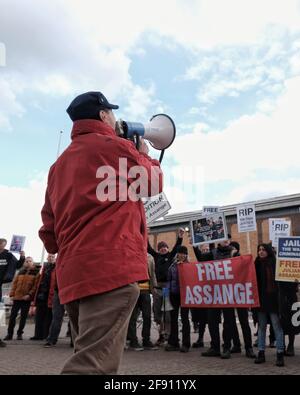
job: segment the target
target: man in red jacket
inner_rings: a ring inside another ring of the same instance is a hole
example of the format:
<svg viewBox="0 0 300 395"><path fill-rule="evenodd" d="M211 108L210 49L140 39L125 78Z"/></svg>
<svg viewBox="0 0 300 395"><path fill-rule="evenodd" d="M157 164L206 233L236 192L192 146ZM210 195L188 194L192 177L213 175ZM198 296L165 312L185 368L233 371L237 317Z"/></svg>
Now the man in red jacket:
<svg viewBox="0 0 300 395"><path fill-rule="evenodd" d="M139 289L136 283L148 279L147 266L147 229L144 209L141 197L155 196L162 191L162 175L159 162L150 158L146 144L142 143L138 152L132 142L117 136L115 130L115 118L112 110L119 107L110 103L101 92L89 92L76 97L66 111L74 123L71 136L72 142L50 169L44 207L42 211L43 226L39 234L49 253L58 253L57 264L57 276L59 295L62 304L66 304L75 340L75 354L66 362L62 374L115 374L119 366L124 347L129 319L139 295Z"/></svg>

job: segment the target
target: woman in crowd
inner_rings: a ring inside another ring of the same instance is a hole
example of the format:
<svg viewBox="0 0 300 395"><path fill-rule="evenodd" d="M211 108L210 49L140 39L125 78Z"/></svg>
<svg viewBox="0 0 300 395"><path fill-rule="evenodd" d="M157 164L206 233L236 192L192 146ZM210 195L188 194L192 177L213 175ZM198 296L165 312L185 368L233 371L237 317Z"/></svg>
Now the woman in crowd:
<svg viewBox="0 0 300 395"><path fill-rule="evenodd" d="M265 350L266 332L268 317L269 316L271 320L275 334L276 340L277 355L276 366L284 366L284 335L279 316L279 288L278 284L275 280L276 260L271 244L260 244L258 247L258 255L255 261L257 279L260 302L260 307L258 311L258 347L259 351L255 361L256 364L260 364L265 362Z"/></svg>

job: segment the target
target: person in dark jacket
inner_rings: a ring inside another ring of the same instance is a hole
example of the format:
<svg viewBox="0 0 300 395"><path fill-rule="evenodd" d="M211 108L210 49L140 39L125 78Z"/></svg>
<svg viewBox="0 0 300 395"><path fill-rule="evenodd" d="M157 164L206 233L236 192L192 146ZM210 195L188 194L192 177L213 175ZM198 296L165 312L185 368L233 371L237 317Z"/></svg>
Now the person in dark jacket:
<svg viewBox="0 0 300 395"><path fill-rule="evenodd" d="M276 340L277 356L276 365L280 367L284 366L284 335L279 316L279 288L278 284L275 280L276 264L276 260L271 244L260 244L257 251L258 255L255 261L256 272L260 303L260 307L258 310L258 347L259 351L254 363L260 364L265 362L265 348L266 332L268 317L269 316L271 320L275 334Z"/></svg>
<svg viewBox="0 0 300 395"><path fill-rule="evenodd" d="M34 299L34 305L36 306L35 325L35 331L34 336L29 340L43 340L47 338L49 334L49 330L51 325L52 319L52 307L54 292L55 285L56 281L55 274L55 264L56 256L53 254L48 254L47 262L43 268L38 280L38 282Z"/></svg>
<svg viewBox="0 0 300 395"><path fill-rule="evenodd" d="M179 229L178 236L177 240L172 250L169 252L169 247L167 243L163 241L160 241L157 246L158 252L153 249L148 240L148 253L154 258L155 264L155 271L157 282L157 286L154 291L153 298L153 304L154 320L159 327L159 338L156 344L159 346L163 344L168 337L170 329L168 328L169 326L170 318L168 313L163 314L162 310L163 304L163 289L167 287L168 270L174 259L176 255L178 246L182 244L184 233L184 229Z"/></svg>
<svg viewBox="0 0 300 395"><path fill-rule="evenodd" d="M159 347L155 347L150 338L151 336L151 293L153 296L154 289L157 285L156 277L155 272L155 265L153 257L148 253L148 267L149 281L139 283L140 295L132 313L129 323L127 337L129 343L128 348L135 351L150 350L157 350ZM140 311L142 314L142 334L143 342L142 346L139 344L137 334L137 322Z"/></svg>
<svg viewBox="0 0 300 395"><path fill-rule="evenodd" d="M17 260L14 255L5 248L7 244L7 239L0 239L0 303L2 299L2 284L12 281L16 270L20 269L23 265L25 261L25 252L23 251L20 252L20 258L21 259Z"/></svg>
<svg viewBox="0 0 300 395"><path fill-rule="evenodd" d="M285 356L294 356L295 354L294 343L295 339L295 335L299 334L300 328L292 325L292 318L293 314L292 307L298 300L297 299L298 283L286 282L279 282L279 307L281 323L284 333L284 334L288 336L289 342L287 348L285 346Z"/></svg>
<svg viewBox="0 0 300 395"><path fill-rule="evenodd" d="M55 346L58 340L60 332L62 327L65 310L65 306L62 304L60 302L58 287L56 275L56 269L54 269L54 273L55 281L53 289L53 298L52 296L52 292L49 292L52 302L52 319L47 340L44 346L46 348L50 348Z"/></svg>
<svg viewBox="0 0 300 395"><path fill-rule="evenodd" d="M206 351L202 353L202 356L207 357L221 356L222 359L230 359L231 342L234 332L235 318L234 309L226 308L222 309L212 308L208 310L208 323L211 340L211 347ZM207 252L203 258L201 251L197 248L194 250L198 261L201 259L205 261L222 260L231 257L231 253L232 249L230 245L230 235L228 235L228 240L222 241L216 248L212 248L208 254ZM220 351L221 346L220 341L219 325L221 312L224 319L223 324L223 351L221 355Z"/></svg>
<svg viewBox="0 0 300 395"><path fill-rule="evenodd" d="M249 316L247 308L238 308L236 309L243 335L246 353L246 358L255 358L255 355L253 351L252 342L252 335L249 323ZM231 353L241 353L241 344L239 336L238 327L237 329L236 321L234 321L233 328L233 346L231 349ZM240 256L240 243L233 241L231 241L230 245L232 249L231 252L231 256L232 258Z"/></svg>
<svg viewBox="0 0 300 395"><path fill-rule="evenodd" d="M15 278L13 282L12 287L10 293L10 297L13 301L13 304L10 316L8 327L7 335L4 340L8 341L12 340L17 316L20 309L21 311L21 316L18 329L17 336L17 340L23 340L23 331L25 327L31 303L34 296L37 284L38 274L38 269L35 268L33 260L31 257L27 257L23 266Z"/></svg>
<svg viewBox="0 0 300 395"><path fill-rule="evenodd" d="M168 343L165 348L166 351L177 351L179 350L184 353L188 352L191 345L190 323L189 320L189 308L184 307L180 307L181 302L180 297L180 290L179 277L178 266L182 264L189 264L188 251L187 247L183 246L179 246L177 249L177 254L174 261L171 265L168 270L168 285L170 300L173 310L171 310L171 328ZM180 310L181 319L182 325L182 345L179 349L178 322L179 308Z"/></svg>
<svg viewBox="0 0 300 395"><path fill-rule="evenodd" d="M0 304L2 301L2 285L7 282L11 282L13 279L16 270L21 268L24 263L25 259L25 252L23 251L20 252L20 258L18 261L15 256L6 249L5 248L7 244L7 240L1 237L0 242ZM7 345L0 338L0 347L4 347Z"/></svg>
<svg viewBox="0 0 300 395"><path fill-rule="evenodd" d="M194 348L200 348L204 347L204 335L206 327L208 323L208 309L206 308L191 308L192 320L195 326L197 325L198 338L196 342L191 346ZM210 251L210 245L208 244L203 244L200 246L200 250L201 254L198 254L197 252L198 248L194 247L195 256L197 254L199 259L199 262L205 262L206 260L206 256Z"/></svg>

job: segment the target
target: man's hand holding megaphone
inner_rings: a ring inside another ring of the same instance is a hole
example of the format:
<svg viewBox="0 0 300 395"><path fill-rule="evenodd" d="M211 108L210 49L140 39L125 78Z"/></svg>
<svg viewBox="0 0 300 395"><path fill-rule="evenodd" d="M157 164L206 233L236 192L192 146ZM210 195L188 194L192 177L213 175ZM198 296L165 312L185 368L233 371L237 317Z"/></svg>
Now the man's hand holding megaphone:
<svg viewBox="0 0 300 395"><path fill-rule="evenodd" d="M149 122L145 124L133 122L128 122L121 119L116 122L116 132L118 136L134 141L138 150L139 150L139 145L142 138L148 140L153 148L162 151L160 161L161 162L163 156L164 150L171 146L175 138L176 134L176 129L175 125L173 121L168 115L164 114L157 114L152 117Z"/></svg>
<svg viewBox="0 0 300 395"><path fill-rule="evenodd" d="M144 139L142 138L141 137L139 143L139 147L138 149L140 153L143 153L148 155L149 153L149 148Z"/></svg>

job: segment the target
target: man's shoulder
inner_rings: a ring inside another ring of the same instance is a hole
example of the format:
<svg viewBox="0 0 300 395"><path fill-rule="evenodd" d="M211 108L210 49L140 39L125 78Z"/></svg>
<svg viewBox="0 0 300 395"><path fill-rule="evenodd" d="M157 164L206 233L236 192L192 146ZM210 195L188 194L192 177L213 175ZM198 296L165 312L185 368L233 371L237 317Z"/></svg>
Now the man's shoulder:
<svg viewBox="0 0 300 395"><path fill-rule="evenodd" d="M15 256L10 252L11 251L5 249L0 255L2 256L0 257L11 258Z"/></svg>

